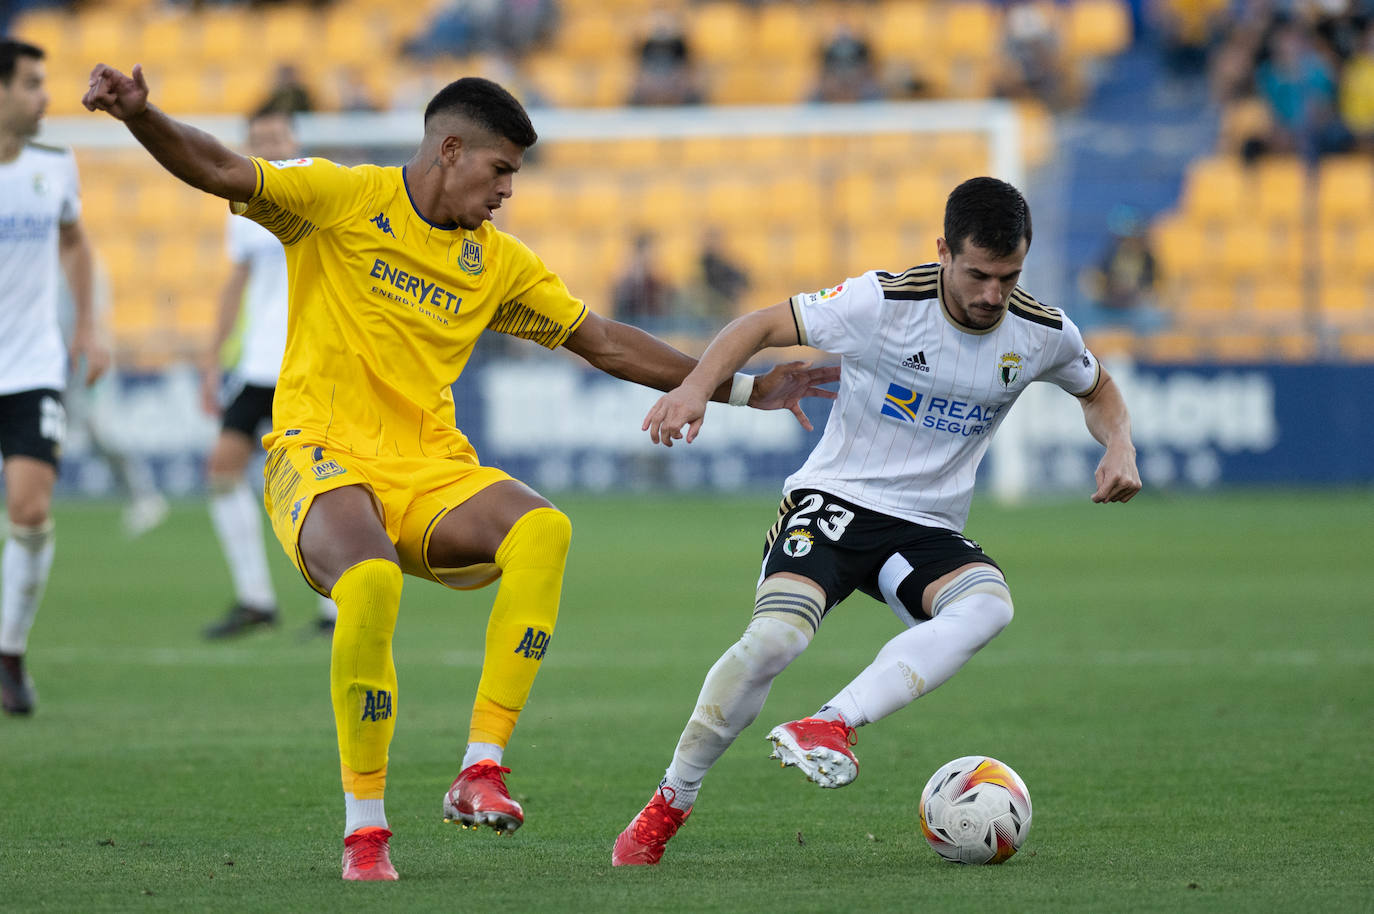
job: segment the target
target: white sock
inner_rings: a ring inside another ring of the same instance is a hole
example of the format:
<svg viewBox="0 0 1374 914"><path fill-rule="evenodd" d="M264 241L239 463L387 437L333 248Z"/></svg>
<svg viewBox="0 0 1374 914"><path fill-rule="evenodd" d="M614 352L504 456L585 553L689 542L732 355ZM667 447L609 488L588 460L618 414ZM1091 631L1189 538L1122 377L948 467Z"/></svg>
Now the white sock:
<svg viewBox="0 0 1374 914"><path fill-rule="evenodd" d="M500 766L503 756L503 748L493 743L473 742L467 745L461 764L461 769L463 770L483 760L491 760Z"/></svg>
<svg viewBox="0 0 1374 914"><path fill-rule="evenodd" d="M811 642L808 635L791 624L762 615L752 621L738 642L727 650L708 672L693 712L681 736L663 783L675 791L669 802L676 808L687 809L693 805L705 774L744 729L756 719L765 701L775 677Z"/></svg>
<svg viewBox="0 0 1374 914"><path fill-rule="evenodd" d="M27 640L47 583L55 551L55 536L53 521L49 519L38 526L26 527L11 524L9 537L0 556L0 653L22 655L26 652Z"/></svg>
<svg viewBox="0 0 1374 914"><path fill-rule="evenodd" d="M323 620L336 621L338 614L337 606L331 598L320 596L318 603L319 611L319 618Z"/></svg>
<svg viewBox="0 0 1374 914"><path fill-rule="evenodd" d="M361 828L370 827L388 828L383 799L358 799L352 794L345 792L345 837Z"/></svg>
<svg viewBox="0 0 1374 914"><path fill-rule="evenodd" d="M213 525L229 567L237 601L252 608L263 610L275 609L276 601L268 567L261 525L259 504L246 482L241 481L231 489L212 494L209 508Z"/></svg>
<svg viewBox="0 0 1374 914"><path fill-rule="evenodd" d="M954 601L942 608L935 618L918 624L893 638L880 650L875 660L826 705L822 713L841 715L850 726L856 727L876 721L906 705L945 682L1011 621L1013 609L1010 603L998 596L984 592L975 592Z"/></svg>

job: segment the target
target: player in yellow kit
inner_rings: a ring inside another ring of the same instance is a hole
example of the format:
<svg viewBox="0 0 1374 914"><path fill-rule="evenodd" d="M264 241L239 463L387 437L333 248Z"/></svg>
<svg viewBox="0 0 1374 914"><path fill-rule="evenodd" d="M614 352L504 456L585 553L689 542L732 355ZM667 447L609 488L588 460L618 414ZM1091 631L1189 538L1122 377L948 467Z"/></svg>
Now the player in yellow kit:
<svg viewBox="0 0 1374 914"><path fill-rule="evenodd" d="M508 92L486 79L462 78L438 92L425 111L423 140L405 168L343 167L319 158L273 162L237 155L211 136L168 117L148 102L148 87L139 65L128 75L98 64L83 103L118 118L166 169L188 184L231 201L233 209L273 231L287 251L290 291L287 346L273 404L265 496L276 533L310 585L339 605L331 658L331 685L345 797L344 879L395 879L383 802L388 752L398 706L391 647L404 572L463 589L501 580L488 623L483 667L461 770L443 799L445 818L508 832L523 824L523 810L506 792L502 756L553 632L570 535L570 520L540 495L496 468L484 467L455 423L451 387L485 328L573 351L606 373L665 391L680 384L696 362L647 333L595 315L524 244L490 225L536 135L526 112ZM837 371L791 363L753 380L742 375L716 392L716 399L767 409L788 408L810 429L798 403L802 396L835 396L813 385L836 379Z"/></svg>

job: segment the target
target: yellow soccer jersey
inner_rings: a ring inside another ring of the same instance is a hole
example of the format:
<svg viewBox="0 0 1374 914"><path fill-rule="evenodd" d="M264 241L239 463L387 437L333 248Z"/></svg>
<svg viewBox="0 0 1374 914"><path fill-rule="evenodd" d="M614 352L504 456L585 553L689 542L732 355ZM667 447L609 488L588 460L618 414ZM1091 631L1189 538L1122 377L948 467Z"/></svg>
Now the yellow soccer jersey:
<svg viewBox="0 0 1374 914"><path fill-rule="evenodd" d="M273 162L254 158L259 180L253 199L233 209L269 229L285 246L289 277L288 337L273 407L273 430L263 441L269 449L287 433L359 455L450 457L472 452L465 436L456 428L451 388L484 328L511 334L555 349L585 318L586 307L522 242L486 223L476 230L430 224L413 207L401 168L367 165L350 168L316 157Z"/></svg>

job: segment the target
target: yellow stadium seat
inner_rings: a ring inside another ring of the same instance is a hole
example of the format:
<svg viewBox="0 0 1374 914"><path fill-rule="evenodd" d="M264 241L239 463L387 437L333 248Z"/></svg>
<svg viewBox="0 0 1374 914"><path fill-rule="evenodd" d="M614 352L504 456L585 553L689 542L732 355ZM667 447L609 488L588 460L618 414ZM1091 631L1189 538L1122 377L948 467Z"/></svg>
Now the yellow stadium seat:
<svg viewBox="0 0 1374 914"><path fill-rule="evenodd" d="M1126 49L1132 41L1132 26L1129 9L1123 0L1073 0L1067 10L1063 36L1064 52L1072 59L1098 57L1114 55Z"/></svg>
<svg viewBox="0 0 1374 914"><path fill-rule="evenodd" d="M1180 298L1175 311L1176 321L1180 327L1191 328L1221 326L1234 323L1242 319L1238 312L1236 289L1232 283L1213 280L1197 280L1180 288Z"/></svg>
<svg viewBox="0 0 1374 914"><path fill-rule="evenodd" d="M11 23L7 36L36 45L49 54L53 54L60 48L66 47L78 30L77 17L68 13L53 9L34 9L19 14Z"/></svg>
<svg viewBox="0 0 1374 914"><path fill-rule="evenodd" d="M1227 222L1242 219L1246 212L1249 191L1247 177L1239 159L1229 156L1215 156L1196 160L1188 168L1183 196L1185 210L1194 217L1208 222Z"/></svg>
<svg viewBox="0 0 1374 914"><path fill-rule="evenodd" d="M1374 362L1374 331L1349 331L1341 334L1338 339L1339 353L1347 360L1358 362Z"/></svg>
<svg viewBox="0 0 1374 914"><path fill-rule="evenodd" d="M1254 207L1256 215L1262 219L1275 222L1298 223L1303 221L1305 206L1309 197L1307 171L1301 160L1296 157L1273 157L1261 161L1254 169Z"/></svg>
<svg viewBox="0 0 1374 914"><path fill-rule="evenodd" d="M909 0L884 0L875 13L869 35L875 56L879 63L910 62L927 55L931 45L931 38L935 33L934 4Z"/></svg>
<svg viewBox="0 0 1374 914"><path fill-rule="evenodd" d="M1142 338L1138 344L1143 357L1153 361L1169 363L1194 362L1202 358L1206 350L1204 339L1195 332L1184 330L1167 330Z"/></svg>
<svg viewBox="0 0 1374 914"><path fill-rule="evenodd" d="M1324 158L1318 166L1317 187L1318 220L1327 224L1341 222L1363 223L1368 221L1374 208L1374 162L1369 157L1352 155Z"/></svg>
<svg viewBox="0 0 1374 914"><path fill-rule="evenodd" d="M1374 276L1374 223L1359 225L1339 223L1320 227L1318 235L1319 266L1324 278L1342 278L1354 281Z"/></svg>
<svg viewBox="0 0 1374 914"><path fill-rule="evenodd" d="M634 30L627 28L624 18L608 12L592 12L564 18L555 34L554 45L556 52L573 59L594 62L602 62L630 54L632 41L635 37Z"/></svg>
<svg viewBox="0 0 1374 914"><path fill-rule="evenodd" d="M755 15L753 39L747 53L756 59L760 58L771 63L804 57L809 59L815 56L818 50L819 40L811 15L798 3L771 3L759 7Z"/></svg>
<svg viewBox="0 0 1374 914"><path fill-rule="evenodd" d="M991 60L999 55L1002 47L1001 24L999 15L990 0L959 0L946 6L941 27L941 42L951 57L965 57L983 60Z"/></svg>
<svg viewBox="0 0 1374 914"><path fill-rule="evenodd" d="M1268 279L1257 284L1250 296L1246 313L1249 322L1260 326L1284 328L1295 330L1303 326L1306 314L1306 298L1302 282L1297 280L1281 281Z"/></svg>
<svg viewBox="0 0 1374 914"><path fill-rule="evenodd" d="M1273 340L1268 334L1245 330L1228 330L1219 333L1210 339L1208 347L1211 355L1220 361L1235 363L1257 363L1269 360L1273 353Z"/></svg>
<svg viewBox="0 0 1374 914"><path fill-rule="evenodd" d="M786 171L775 174L770 180L759 181L763 191L758 202L758 215L764 223L779 228L796 228L824 220L826 209L823 196L813 175Z"/></svg>
<svg viewBox="0 0 1374 914"><path fill-rule="evenodd" d="M707 2L695 7L687 22L689 45L701 61L708 64L733 62L747 56L752 46L749 40L752 23L743 5L733 0L723 0L723 2Z"/></svg>
<svg viewBox="0 0 1374 914"><path fill-rule="evenodd" d="M692 197L688 187L678 175L666 174L649 178L630 202L631 210L637 222L646 227L662 229L687 220L693 203Z"/></svg>
<svg viewBox="0 0 1374 914"><path fill-rule="evenodd" d="M257 41L258 35L251 27L247 12L225 7L211 7L197 14L201 33L200 51L202 63L226 63L241 59Z"/></svg>
<svg viewBox="0 0 1374 914"><path fill-rule="evenodd" d="M375 61L377 52L376 37L363 18L333 12L325 21L322 34L323 46L328 48L330 60L339 63L362 65Z"/></svg>
<svg viewBox="0 0 1374 914"><path fill-rule="evenodd" d="M1252 222L1244 222L1227 225L1222 234L1222 240L1218 265L1225 275L1255 277L1265 273L1268 268L1267 258L1268 236L1263 226Z"/></svg>
<svg viewBox="0 0 1374 914"><path fill-rule="evenodd" d="M1316 335L1305 330L1294 332L1278 332L1271 339L1271 350L1277 353L1285 362L1303 362L1310 361L1316 357L1321 347Z"/></svg>
<svg viewBox="0 0 1374 914"><path fill-rule="evenodd" d="M884 222L884 232L890 233L896 221L889 218L889 211L886 205L887 195L873 176L867 170L857 169L845 173L834 185L832 211L852 229Z"/></svg>
<svg viewBox="0 0 1374 914"><path fill-rule="evenodd" d="M1085 345L1100 359L1109 359L1134 355L1136 347L1136 333L1127 329L1106 327L1085 331Z"/></svg>
<svg viewBox="0 0 1374 914"><path fill-rule="evenodd" d="M92 8L84 11L78 16L75 36L66 36L60 45L64 53L72 53L79 58L92 64L98 61L112 62L129 66L123 59L136 36L131 27L131 18L125 10ZM50 55L57 51L56 46L46 49Z"/></svg>
<svg viewBox="0 0 1374 914"><path fill-rule="evenodd" d="M1150 232L1161 272L1165 278L1171 279L1192 277L1209 267L1209 240L1203 227L1179 214L1171 214L1157 220Z"/></svg>
<svg viewBox="0 0 1374 914"><path fill-rule="evenodd" d="M1323 326L1345 330L1374 328L1374 298L1371 298L1369 284L1344 278L1324 280L1318 291L1318 315Z"/></svg>

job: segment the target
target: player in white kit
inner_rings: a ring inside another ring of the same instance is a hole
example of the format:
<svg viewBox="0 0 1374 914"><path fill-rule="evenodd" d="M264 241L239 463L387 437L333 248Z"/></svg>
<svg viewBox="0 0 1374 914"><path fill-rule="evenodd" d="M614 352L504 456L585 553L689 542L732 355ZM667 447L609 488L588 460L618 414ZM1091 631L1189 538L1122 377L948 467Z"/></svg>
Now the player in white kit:
<svg viewBox="0 0 1374 914"><path fill-rule="evenodd" d="M69 359L59 325L59 271L65 275L76 307L71 344L72 364L84 367L84 382L93 383L107 368L111 357L96 331L92 302L92 254L81 223L77 169L72 151L33 144L48 101L42 49L13 39L0 39L0 440L9 530L0 560L0 701L6 714L32 714L36 696L25 663L29 635L48 579L55 545L51 506L65 424L62 397Z"/></svg>
<svg viewBox="0 0 1374 914"><path fill-rule="evenodd" d="M907 629L884 645L873 662L811 717L778 725L767 736L783 765L795 765L821 787L841 787L856 778L855 729L890 714L946 681L1011 621L1014 607L1000 567L963 534L977 466L1015 398L1034 380L1050 381L1081 400L1088 429L1106 449L1096 471L1095 502L1126 502L1141 489L1125 402L1070 320L1059 310L1041 305L1017 285L1032 236L1029 208L1015 187L993 178L975 178L956 187L946 203L944 237L937 240L938 261L897 273L873 272L740 318L721 331L684 384L655 403L643 425L655 442L692 441L701 429L707 393L763 348L806 344L841 356L840 393L818 444L800 469L787 478L779 519L768 532L752 620L742 636L711 668L666 773L651 800L614 842L613 865L654 865L691 810L706 772L760 712L774 678L808 646L828 611L857 589L888 604Z"/></svg>
<svg viewBox="0 0 1374 914"><path fill-rule="evenodd" d="M273 399L286 342L288 287L287 262L281 242L261 225L241 216L227 215L227 249L233 269L221 293L215 332L201 365L203 407L212 414L221 413L221 351L236 326L241 307L245 310L240 355L231 374L232 397L222 411L222 427L208 461L211 519L231 573L236 598L224 618L204 629L206 638L218 639L277 624L278 614L276 595L270 576L261 523L262 499L246 482L245 472L258 448L262 431L271 425ZM247 145L250 153L271 160L288 160L300 155L289 114L264 110L248 120ZM333 600L321 596L313 631L332 635L337 612Z"/></svg>

